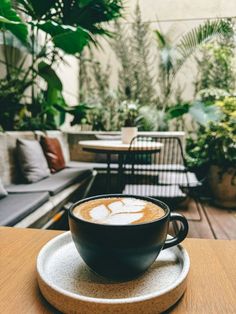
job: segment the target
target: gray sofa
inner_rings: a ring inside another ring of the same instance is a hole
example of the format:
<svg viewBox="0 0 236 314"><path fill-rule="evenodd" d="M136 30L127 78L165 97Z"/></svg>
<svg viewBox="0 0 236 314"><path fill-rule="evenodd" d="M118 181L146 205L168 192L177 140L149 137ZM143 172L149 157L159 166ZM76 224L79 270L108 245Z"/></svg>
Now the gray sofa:
<svg viewBox="0 0 236 314"><path fill-rule="evenodd" d="M23 227L36 227L41 228L70 201L77 195L77 198L85 196L94 178L95 173L92 167L87 165L74 162L70 164L68 143L67 140L67 135L58 131L48 131L47 136L57 137L61 142L67 166L66 168L46 178L35 183L27 184L22 183L21 175L17 166L16 145L17 138L34 139L38 139L42 132L8 132L0 134L0 176L7 191L8 195L0 200L0 225Z"/></svg>

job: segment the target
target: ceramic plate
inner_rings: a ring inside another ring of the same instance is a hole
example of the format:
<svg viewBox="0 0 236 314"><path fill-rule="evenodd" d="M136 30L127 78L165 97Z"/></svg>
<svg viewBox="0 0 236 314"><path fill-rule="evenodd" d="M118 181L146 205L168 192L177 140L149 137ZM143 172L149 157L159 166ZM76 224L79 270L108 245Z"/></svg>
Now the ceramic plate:
<svg viewBox="0 0 236 314"><path fill-rule="evenodd" d="M162 251L152 266L141 276L136 279L127 282L115 283L98 276L89 270L76 250L69 231L49 241L41 250L37 259L37 265L38 281L40 289L45 298L56 308L65 313L81 313L85 314L112 313L146 313L158 313L166 310L178 301L185 291L190 264L188 255L185 249L179 245L173 248L167 249Z"/></svg>

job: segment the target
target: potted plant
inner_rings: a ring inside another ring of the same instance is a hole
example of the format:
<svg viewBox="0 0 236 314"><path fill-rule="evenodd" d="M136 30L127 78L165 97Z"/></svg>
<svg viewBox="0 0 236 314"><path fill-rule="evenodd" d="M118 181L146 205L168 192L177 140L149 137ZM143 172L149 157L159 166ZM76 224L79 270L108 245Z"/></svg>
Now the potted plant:
<svg viewBox="0 0 236 314"><path fill-rule="evenodd" d="M123 126L121 129L121 135L122 143L126 144L130 144L132 140L137 134L138 130L137 126L138 120L138 108L136 103L130 103L126 101L125 100L122 104L121 109L123 121Z"/></svg>
<svg viewBox="0 0 236 314"><path fill-rule="evenodd" d="M105 23L120 17L122 13L122 1L106 1L102 0L86 1L69 1L65 0L57 1L40 0L37 4L34 0L18 1L0 1L0 42L3 46L0 63L6 68L2 70L0 84L0 127L5 130L14 129L49 129L59 128L65 119L65 114L69 109L63 97L63 84L55 70L58 64L64 63L66 54L79 58L85 46L98 41L99 37L109 34ZM72 109L77 117L81 106ZM40 39L45 37L45 43Z"/></svg>
<svg viewBox="0 0 236 314"><path fill-rule="evenodd" d="M205 128L200 128L197 138L193 143L192 148L189 152L191 159L192 165L200 166L204 165L207 166L207 181L216 204L228 208L232 208L236 207L236 127L235 129L236 121L236 98L232 97L226 97L224 100L216 102L216 106L220 109L222 114L219 121L209 122Z"/></svg>

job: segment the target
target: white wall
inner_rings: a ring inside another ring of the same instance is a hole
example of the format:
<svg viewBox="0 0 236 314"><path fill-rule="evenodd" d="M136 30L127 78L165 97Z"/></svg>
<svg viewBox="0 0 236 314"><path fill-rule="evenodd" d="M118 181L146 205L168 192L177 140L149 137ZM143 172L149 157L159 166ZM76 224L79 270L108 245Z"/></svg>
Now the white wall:
<svg viewBox="0 0 236 314"><path fill-rule="evenodd" d="M78 104L79 85L78 81L79 67L79 63L77 59L75 57L68 55L65 59L67 63L68 64L65 64L61 63L59 67L56 70L56 71L60 78L63 84L63 95L69 106L70 105L74 105Z"/></svg>
<svg viewBox="0 0 236 314"><path fill-rule="evenodd" d="M214 18L236 16L236 0L154 0L139 0L142 16L142 20L149 23L151 30L159 29L164 33L168 32L173 40L175 41L182 35L208 18ZM190 59L183 68L177 78L177 84L183 86L184 91L183 95L185 99L191 99L193 95L193 85L192 85L196 72L195 64ZM117 85L117 74L118 62L115 55L106 40L101 39L100 42L104 49L102 50L97 50L95 54L96 56L104 66L109 62L112 64L111 83L112 88ZM133 13L138 0L127 0L125 3L125 19L122 20L122 23L130 23L133 19ZM157 20L162 21L157 23Z"/></svg>
<svg viewBox="0 0 236 314"><path fill-rule="evenodd" d="M235 0L139 0L140 5L143 13L144 20L147 21L159 19L176 19L197 18L201 17L202 18L216 17L235 16L236 14L236 4ZM134 8L136 4L136 0L126 0L128 10L127 11L130 16L130 11Z"/></svg>

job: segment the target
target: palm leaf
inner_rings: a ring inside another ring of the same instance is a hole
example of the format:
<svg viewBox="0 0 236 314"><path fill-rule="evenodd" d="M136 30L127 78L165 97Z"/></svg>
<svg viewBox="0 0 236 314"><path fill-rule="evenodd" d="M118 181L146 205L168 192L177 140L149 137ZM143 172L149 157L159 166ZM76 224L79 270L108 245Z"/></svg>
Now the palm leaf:
<svg viewBox="0 0 236 314"><path fill-rule="evenodd" d="M17 12L12 8L10 0L1 0L0 3L0 12L1 16L0 21L0 29L8 30L13 34L22 42L27 45L28 35L28 31L27 26L21 19Z"/></svg>
<svg viewBox="0 0 236 314"><path fill-rule="evenodd" d="M174 63L174 47L171 46L170 41L168 37L159 31L157 30L155 31L158 47L160 51L160 65L161 69L165 72L167 76L171 74L171 73L174 69L175 64Z"/></svg>
<svg viewBox="0 0 236 314"><path fill-rule="evenodd" d="M47 33L52 36L52 41L54 42L55 46L61 49L65 52L69 54L75 54L78 52L80 53L90 40L94 40L93 39L88 31L80 27L75 27L68 25L59 24L53 21L41 21L39 22L32 22L33 25Z"/></svg>
<svg viewBox="0 0 236 314"><path fill-rule="evenodd" d="M159 48L162 49L166 47L167 46L167 42L166 38L159 30L155 30L156 37L158 45Z"/></svg>
<svg viewBox="0 0 236 314"><path fill-rule="evenodd" d="M216 37L223 38L232 36L233 32L232 24L229 20L225 20L209 21L209 19L206 23L195 28L183 36L180 41L176 46L176 50L180 56L177 61L177 67L175 71L176 72L181 68L184 63L196 50L200 46L210 40Z"/></svg>
<svg viewBox="0 0 236 314"><path fill-rule="evenodd" d="M56 0L18 0L17 6L18 10L23 12L29 15L34 19L39 19L43 17L45 15L55 6Z"/></svg>
<svg viewBox="0 0 236 314"><path fill-rule="evenodd" d="M56 89L60 91L62 91L63 88L62 83L60 79L56 73L51 67L50 65L43 61L41 61L38 65L38 74L47 82L49 86Z"/></svg>

